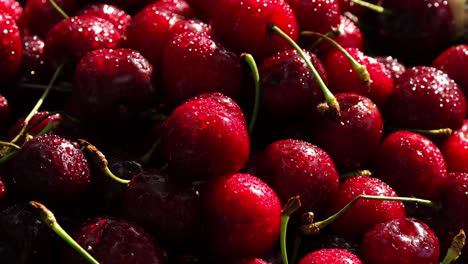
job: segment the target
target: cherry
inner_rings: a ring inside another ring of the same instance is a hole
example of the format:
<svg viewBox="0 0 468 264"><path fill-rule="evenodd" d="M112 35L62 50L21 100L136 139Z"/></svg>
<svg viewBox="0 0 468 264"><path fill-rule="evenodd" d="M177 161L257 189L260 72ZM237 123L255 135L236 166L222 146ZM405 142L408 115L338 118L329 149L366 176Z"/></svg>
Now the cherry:
<svg viewBox="0 0 468 264"><path fill-rule="evenodd" d="M380 143L383 129L383 121L379 110L375 104L369 99L363 96L352 93L341 93L335 95L340 105L341 114L337 115L329 109L325 102L320 105L318 111L313 111L310 121L310 133L313 142L326 151L332 158L339 171L343 172L347 172L362 168L366 166L375 153Z"/></svg>
<svg viewBox="0 0 468 264"><path fill-rule="evenodd" d="M14 159L13 172L14 187L26 197L32 197L51 202L62 204L79 198L86 190L90 181L90 174L88 162L77 146L72 142L55 135L50 135L46 134L32 139L25 143Z"/></svg>
<svg viewBox="0 0 468 264"><path fill-rule="evenodd" d="M121 9L115 6L106 4L93 4L79 11L76 15L82 15L86 14L95 16L107 20L113 24L118 32L119 32L121 36L125 36L127 28L131 21L131 16Z"/></svg>
<svg viewBox="0 0 468 264"><path fill-rule="evenodd" d="M238 173L211 179L202 194L204 205L208 242L212 253L225 259L234 258L239 258L251 256L261 256L267 253L272 248L279 238L281 206L280 202L274 191L265 183L259 179L248 174L242 174Z"/></svg>
<svg viewBox="0 0 468 264"><path fill-rule="evenodd" d="M185 18L191 18L195 16L195 12L194 11L185 0L159 0L161 1L156 1L146 6L144 9L149 9L147 8L154 9L165 10L176 14L181 16Z"/></svg>
<svg viewBox="0 0 468 264"><path fill-rule="evenodd" d="M162 244L171 249L180 250L192 242L199 231L201 203L198 194L193 188L168 182L167 176L157 171L148 171L135 175L128 184L124 194L122 206L122 215L126 218L130 219L142 225L145 229L154 234Z"/></svg>
<svg viewBox="0 0 468 264"><path fill-rule="evenodd" d="M155 88L152 81L153 73L153 68L145 58L139 53L130 49L98 49L88 53L81 59L76 68L75 73L75 85L73 88L73 94L79 101L82 115L87 119L95 121L120 120L125 120L139 112L151 107L155 100Z"/></svg>
<svg viewBox="0 0 468 264"><path fill-rule="evenodd" d="M302 258L309 254L311 252L317 251L323 249L343 249L351 253L356 255L358 252L359 244L360 240L345 234L341 233L337 233L330 229L325 229L318 234L313 236L303 236L302 238L299 257ZM304 214L302 218L307 218L309 214Z"/></svg>
<svg viewBox="0 0 468 264"><path fill-rule="evenodd" d="M285 32L286 34L296 41L298 37L298 28L296 19L289 5L282 1L270 0L221 0L215 9L222 10L222 12L213 12L210 23L213 29L214 34L232 48L238 52L244 52L251 53L256 59L263 59L289 47L288 42L278 35L269 32L269 25L274 24Z"/></svg>
<svg viewBox="0 0 468 264"><path fill-rule="evenodd" d="M298 115L306 115L315 109L316 105L324 99L323 94L316 81L306 64L299 54L294 49L287 49L276 54L264 60L259 68L259 72L262 79L261 87L262 91L261 113L272 120L285 119ZM328 83L327 76L321 61L312 52L304 51L312 62L319 73L324 82Z"/></svg>
<svg viewBox="0 0 468 264"><path fill-rule="evenodd" d="M444 51L432 62L432 66L441 70L448 74L449 77L454 80L463 91L465 95L468 94L468 77L462 69L466 69L468 66L468 45L463 45L452 46Z"/></svg>
<svg viewBox="0 0 468 264"><path fill-rule="evenodd" d="M162 72L164 84L162 93L166 102L172 105L176 105L186 99L202 93L219 92L231 98L237 98L240 92L241 87L242 75L240 60L238 56L208 35L204 33L188 32L176 35L165 45L163 59ZM209 71L209 75L205 74Z"/></svg>
<svg viewBox="0 0 468 264"><path fill-rule="evenodd" d="M457 84L441 71L431 67L423 66L418 66L406 70L404 74L399 78L394 92L388 101L384 109L384 117L392 127L400 128L429 129L449 128L456 130L460 128L466 116L466 99Z"/></svg>
<svg viewBox="0 0 468 264"><path fill-rule="evenodd" d="M356 61L366 67L371 79L370 85L363 84L358 75L344 55L338 50L331 51L323 61L328 75L330 90L335 93L345 92L348 93L350 92L359 94L367 97L378 105L384 104L394 89L394 83L390 74L387 70L384 65L372 58L367 56L362 52L356 48L344 48Z"/></svg>
<svg viewBox="0 0 468 264"><path fill-rule="evenodd" d="M337 192L339 183L338 175L333 162L328 154L318 147L304 141L287 139L274 142L267 147L259 156L257 162L257 176L269 183L283 201L285 201L291 197L299 195L303 206L299 210L299 212L313 211L316 215L321 215Z"/></svg>
<svg viewBox="0 0 468 264"><path fill-rule="evenodd" d="M89 251L101 263L114 263L118 264L137 263L143 263L160 264L167 262L161 250L152 237L144 231L141 227L129 222L111 217L98 216L86 220L78 227L73 236L78 244ZM84 259L69 247L64 250L63 263L83 263Z"/></svg>
<svg viewBox="0 0 468 264"><path fill-rule="evenodd" d="M394 79L395 83L397 83L397 81L400 77L406 70L406 67L397 59L393 57L389 56L383 56L379 57L374 57L377 61L383 64L391 74L393 79Z"/></svg>
<svg viewBox="0 0 468 264"><path fill-rule="evenodd" d="M364 17L368 11L369 10L365 7L355 3L354 1L350 0L339 0L339 4L340 8L343 13L348 12L349 12L358 17ZM375 3L374 4L378 2L378 0L369 0L365 2L373 3Z"/></svg>
<svg viewBox="0 0 468 264"><path fill-rule="evenodd" d="M460 129L455 131L441 146L441 151L447 164L447 170L450 172L464 172L468 173L468 165L466 161L468 158L468 120L465 120L464 124Z"/></svg>
<svg viewBox="0 0 468 264"><path fill-rule="evenodd" d="M0 10L9 15L18 23L22 14L23 10L23 9L20 3L15 0L4 0L0 2Z"/></svg>
<svg viewBox="0 0 468 264"><path fill-rule="evenodd" d="M109 21L90 15L82 15L62 20L49 31L45 39L44 55L49 64L54 68L66 61L75 64L90 51L102 48L114 48L118 47L121 37L114 25Z"/></svg>
<svg viewBox="0 0 468 264"><path fill-rule="evenodd" d="M375 175L394 188L399 195L408 196L415 196L424 198L435 199L439 198L443 189L445 188L447 180L446 164L440 150L428 139L418 134L406 131L397 131L387 136L381 144L376 154L374 166Z"/></svg>
<svg viewBox="0 0 468 264"><path fill-rule="evenodd" d="M14 78L18 72L21 60L22 54L22 43L19 30L17 25L14 19L10 16L5 13L0 12L0 43L2 43L2 47L0 50L0 70L3 74L0 74L0 83L4 83Z"/></svg>
<svg viewBox="0 0 468 264"><path fill-rule="evenodd" d="M405 207L402 202L392 201L381 201L364 199L360 199L347 211L334 222L331 226L336 233L351 235L357 237L361 237L368 231L378 224L391 220L401 218L406 216L405 211ZM376 178L361 176L356 176L346 180L341 184L338 192L329 209L330 214L336 213L349 203L353 199L357 196L362 194L378 196L383 196L398 197L395 191L385 183Z"/></svg>
<svg viewBox="0 0 468 264"><path fill-rule="evenodd" d="M181 34L187 32L200 33L204 33L209 35L213 34L209 25L199 20L191 19L187 19L189 20L179 20L175 23L171 29L171 33L174 37L177 34Z"/></svg>
<svg viewBox="0 0 468 264"><path fill-rule="evenodd" d="M4 96L0 95L0 128L3 132L3 129L5 129L10 120L10 108L9 104L7 100Z"/></svg>
<svg viewBox="0 0 468 264"><path fill-rule="evenodd" d="M213 0L209 1L201 0L187 0L187 1L190 5L196 12L197 16L198 16L205 21L210 21L212 11L214 10L217 5L222 0Z"/></svg>
<svg viewBox="0 0 468 264"><path fill-rule="evenodd" d="M44 39L51 28L52 28L64 18L54 7L49 0L27 0L20 21L22 31L27 33L27 35L36 35ZM71 15L78 11L79 7L79 3L75 0L55 0L56 4L65 12Z"/></svg>
<svg viewBox="0 0 468 264"><path fill-rule="evenodd" d="M36 36L23 36L23 49L19 72L22 80L26 81L35 82L39 82L45 79L46 69L45 70L44 47L44 41L40 37Z"/></svg>
<svg viewBox="0 0 468 264"><path fill-rule="evenodd" d="M47 111L43 111L35 113L28 123L27 127L29 135L34 136L38 134L42 131L49 125L53 123L62 121L62 116L59 114L51 114ZM24 125L25 117L24 117L19 120L9 129L8 133L8 137L10 140L14 138L19 134L22 129ZM26 137L22 136L18 142L20 145L24 143Z"/></svg>
<svg viewBox="0 0 468 264"><path fill-rule="evenodd" d="M191 99L175 109L169 116L165 122L162 133L163 152L169 164L169 169L184 179L202 179L237 172L244 166L247 161L249 154L250 141L247 132L245 120L240 109L233 100L220 94L214 93Z"/></svg>
<svg viewBox="0 0 468 264"><path fill-rule="evenodd" d="M231 262L231 264L271 264L271 263L259 258L246 258L238 260Z"/></svg>
<svg viewBox="0 0 468 264"><path fill-rule="evenodd" d="M359 258L355 255L344 249L338 249L322 249L309 254L307 256L300 260L298 264L325 264L329 263L340 264L362 264Z"/></svg>
<svg viewBox="0 0 468 264"><path fill-rule="evenodd" d="M360 256L364 263L372 264L376 263L383 264L401 264L405 263L424 264L434 264L438 263L440 250L438 239L432 230L424 223L416 219L410 218L400 218L379 224L365 234L360 250Z"/></svg>

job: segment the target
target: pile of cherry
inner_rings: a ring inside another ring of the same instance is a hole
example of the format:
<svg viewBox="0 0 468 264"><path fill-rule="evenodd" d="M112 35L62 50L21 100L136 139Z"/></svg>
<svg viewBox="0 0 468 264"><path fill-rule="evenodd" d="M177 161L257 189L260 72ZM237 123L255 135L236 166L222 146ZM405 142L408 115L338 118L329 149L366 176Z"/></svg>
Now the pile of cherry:
<svg viewBox="0 0 468 264"><path fill-rule="evenodd" d="M464 0L384 0L358 4L356 0L121 0L101 2L89 0L0 0L0 263L271 263L404 264L467 263L468 249L459 257L465 239L462 230L468 228L468 129L466 96L468 92L468 49Z"/></svg>

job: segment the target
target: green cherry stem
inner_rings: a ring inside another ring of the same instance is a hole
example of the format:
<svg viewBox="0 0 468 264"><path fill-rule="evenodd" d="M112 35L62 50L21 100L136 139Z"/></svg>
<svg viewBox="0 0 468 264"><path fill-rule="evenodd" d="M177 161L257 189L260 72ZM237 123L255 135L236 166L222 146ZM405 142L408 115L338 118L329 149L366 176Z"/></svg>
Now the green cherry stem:
<svg viewBox="0 0 468 264"><path fill-rule="evenodd" d="M409 129L405 128L401 129L395 128L388 128L389 130L396 131L400 131L402 130L416 133L424 135L436 136L447 137L451 136L453 134L453 130L451 128L431 129L427 130L421 129Z"/></svg>
<svg viewBox="0 0 468 264"><path fill-rule="evenodd" d="M246 62L250 68L251 72L252 72L255 88L255 97L254 106L250 122L249 123L248 129L249 135L251 135L257 119L259 110L260 102L260 77L257 65L254 58L251 54L246 53L242 53L241 56Z"/></svg>
<svg viewBox="0 0 468 264"><path fill-rule="evenodd" d="M421 199L417 198L403 197L376 196L370 195L360 195L357 196L338 212L324 220L318 222L302 225L300 228L303 234L310 235L319 234L321 230L333 222L342 215L348 210L360 199L365 199L385 201L391 201L412 202L422 204L431 207L436 208L437 206L435 203L429 200Z"/></svg>
<svg viewBox="0 0 468 264"><path fill-rule="evenodd" d="M140 158L140 161L145 164L146 164L150 163L151 159L151 158L157 149L157 148L161 143L161 138L158 138L152 145L150 149Z"/></svg>
<svg viewBox="0 0 468 264"><path fill-rule="evenodd" d="M309 31L304 31L300 33L303 36L317 36L327 41L331 44L343 54L351 64L354 69L357 73L362 84L368 86L370 85L371 81L370 75L366 67L358 62L340 45L334 40L328 36L317 32Z"/></svg>
<svg viewBox="0 0 468 264"><path fill-rule="evenodd" d="M280 240L281 254L282 256L283 264L288 264L287 248L286 241L287 228L289 220L291 215L300 208L301 204L299 196L296 196L289 199L283 208L281 214L281 219Z"/></svg>
<svg viewBox="0 0 468 264"><path fill-rule="evenodd" d="M328 31L325 35L329 37L339 36L342 33L337 29L333 29L329 31ZM319 39L315 41L312 45L308 46L308 49L311 50L315 49L318 45L324 41L324 39L323 38L319 38Z"/></svg>
<svg viewBox="0 0 468 264"><path fill-rule="evenodd" d="M70 18L69 17L63 9L58 5L57 4L54 0L49 0L49 1L54 8L66 19Z"/></svg>
<svg viewBox="0 0 468 264"><path fill-rule="evenodd" d="M0 146L4 146L9 147L16 150L20 150L21 148L21 147L13 143L8 142L0 141Z"/></svg>
<svg viewBox="0 0 468 264"><path fill-rule="evenodd" d="M458 259L462 252L462 250L465 245L466 236L464 231L462 228L459 232L453 239L445 257L441 263L442 264L449 264L453 263Z"/></svg>
<svg viewBox="0 0 468 264"><path fill-rule="evenodd" d="M359 5L367 8L373 11L380 13L391 13L391 11L382 7L383 6L376 5L365 1L359 0L351 0L351 2L352 2Z"/></svg>
<svg viewBox="0 0 468 264"><path fill-rule="evenodd" d="M93 145L87 141L82 139L78 139L77 141L83 151L86 151L91 157L94 162L103 173L110 178L119 183L127 185L130 181L131 180L128 180L122 179L116 176L108 167L108 162L104 154L100 151Z"/></svg>
<svg viewBox="0 0 468 264"><path fill-rule="evenodd" d="M57 79L62 70L64 66L64 64L60 64L54 73L46 88L34 107L31 111L27 116L24 121L23 127L21 128L20 132L16 135L14 139L9 142L14 143L20 139L21 137L25 132L29 123L32 118L37 112L42 105L45 99L49 93L53 85Z"/></svg>
<svg viewBox="0 0 468 264"><path fill-rule="evenodd" d="M369 170L356 170L358 171L347 172L349 173L344 173L339 175L340 180L344 180L348 179L352 177L359 176L366 176L370 177L372 174L373 173Z"/></svg>
<svg viewBox="0 0 468 264"><path fill-rule="evenodd" d="M272 32L277 34L284 38L290 45L294 47L294 48L303 59L312 73L323 93L328 106L337 113L340 114L340 107L338 101L328 88L311 62L307 57L303 50L299 46L299 45L277 26L274 24L270 24L270 29Z"/></svg>
<svg viewBox="0 0 468 264"><path fill-rule="evenodd" d="M66 242L72 247L90 263L95 264L99 264L99 262L84 249L59 225L53 213L47 208L43 204L33 201L29 201L30 205L40 210L41 220L51 229Z"/></svg>

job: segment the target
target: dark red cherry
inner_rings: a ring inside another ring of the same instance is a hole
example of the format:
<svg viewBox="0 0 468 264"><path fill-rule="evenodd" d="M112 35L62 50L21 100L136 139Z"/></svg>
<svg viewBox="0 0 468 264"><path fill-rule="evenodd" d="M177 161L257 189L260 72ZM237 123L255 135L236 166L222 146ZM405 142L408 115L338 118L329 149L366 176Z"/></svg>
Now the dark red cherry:
<svg viewBox="0 0 468 264"><path fill-rule="evenodd" d="M359 63L366 67L371 79L370 87L362 83L356 71L352 68L351 64L339 50L335 49L329 53L323 61L328 75L330 90L335 93L356 93L367 97L378 105L382 105L388 98L393 91L394 87L394 83L390 74L383 64L380 63L373 58L367 56L361 51L356 48L346 48L350 55Z"/></svg>
<svg viewBox="0 0 468 264"><path fill-rule="evenodd" d="M380 57L374 57L377 61L383 64L391 74L395 82L396 83L402 74L406 71L406 67L397 59L390 56L384 56Z"/></svg>
<svg viewBox="0 0 468 264"><path fill-rule="evenodd" d="M145 110L154 104L155 100L155 88L152 81L153 73L153 68L149 63L139 52L129 49L98 49L88 53L81 59L76 68L75 73L75 84L73 89L73 93L80 102L81 113L88 119L95 121L118 120L124 120L133 116L134 114Z"/></svg>
<svg viewBox="0 0 468 264"><path fill-rule="evenodd" d="M199 20L193 19L184 20L178 20L172 27L170 31L173 37L177 34L181 34L187 32L200 33L204 33L210 35L212 34L212 31L209 25Z"/></svg>
<svg viewBox="0 0 468 264"><path fill-rule="evenodd" d="M440 198L441 192L445 188L447 181L447 177L446 164L440 150L428 139L418 134L405 131L397 131L387 136L383 141L376 154L374 166L375 176L381 179L395 189L399 195L406 196L413 196L430 199L435 199Z"/></svg>
<svg viewBox="0 0 468 264"><path fill-rule="evenodd" d="M7 100L4 96L0 95L0 128L3 132L3 129L5 129L9 123L10 119L10 108L9 104Z"/></svg>
<svg viewBox="0 0 468 264"><path fill-rule="evenodd" d="M440 252L438 239L432 230L424 223L416 219L410 218L400 218L376 225L373 229L366 233L362 242L359 255L365 264L404 264L408 263L419 264L437 264L439 259Z"/></svg>
<svg viewBox="0 0 468 264"><path fill-rule="evenodd" d="M269 145L259 156L257 162L257 176L271 185L281 199L285 201L294 196L299 195L302 203L301 212L311 211L320 216L328 206L330 201L336 194L338 190L339 180L337 172L333 162L328 154L318 147L304 141L288 139L277 141Z"/></svg>
<svg viewBox="0 0 468 264"><path fill-rule="evenodd" d="M72 142L55 135L46 134L32 139L25 143L14 159L13 172L14 187L26 197L44 201L48 201L61 204L77 199L86 191L90 181L90 176L89 165L85 157L76 144Z"/></svg>
<svg viewBox="0 0 468 264"><path fill-rule="evenodd" d="M210 21L211 16L211 12L215 9L216 5L222 0L213 0L209 1L203 0L186 0L190 5L196 12L197 16L198 16L205 21Z"/></svg>
<svg viewBox="0 0 468 264"><path fill-rule="evenodd" d="M14 19L9 15L0 11L0 41L1 45L0 54L0 84L15 78L18 72L21 60L22 54L22 43L20 33L17 25Z"/></svg>
<svg viewBox="0 0 468 264"><path fill-rule="evenodd" d="M244 166L248 159L249 154L250 142L244 118L240 109L233 100L217 93L199 98L195 97L175 109L166 120L162 133L163 152L172 171L179 175L179 179L202 179L237 172Z"/></svg>
<svg viewBox="0 0 468 264"><path fill-rule="evenodd" d="M79 226L73 236L76 242L89 252L97 260L101 263L130 264L135 263L162 264L167 262L165 257L162 251L151 236L145 232L142 228L132 223L122 220L110 217L95 217L87 220ZM79 264L87 261L70 247L66 247L63 254L62 263Z"/></svg>
<svg viewBox="0 0 468 264"><path fill-rule="evenodd" d="M274 120L290 118L297 115L303 116L315 110L317 105L324 100L323 94L315 79L304 61L295 50L288 49L278 53L271 57L265 59L259 68L259 73L262 80L261 85L262 92L261 101L261 110L262 114ZM319 73L324 82L328 83L327 76L322 62L312 52L304 51L307 55Z"/></svg>
<svg viewBox="0 0 468 264"><path fill-rule="evenodd" d="M394 92L389 99L384 109L384 117L389 125L398 128L431 129L450 128L454 130L459 129L465 120L466 112L466 99L463 93L456 83L452 80L443 72L434 68L425 66L418 66L406 70L404 74L398 80Z"/></svg>
<svg viewBox="0 0 468 264"><path fill-rule="evenodd" d="M375 153L380 143L383 130L383 121L379 110L375 104L369 99L363 96L352 93L342 93L334 95L340 105L340 110L341 114L337 115L324 105L320 105L321 109L313 111L311 117L309 124L312 141L327 152L332 158L338 170L342 172L347 172L359 169L365 168Z"/></svg>
<svg viewBox="0 0 468 264"><path fill-rule="evenodd" d="M19 21L23 11L23 9L21 5L18 1L14 0L4 0L0 2L0 10L6 13L12 17L18 24L18 20Z"/></svg>
<svg viewBox="0 0 468 264"><path fill-rule="evenodd" d="M30 135L34 136L38 134L50 124L54 122L58 122L62 120L62 116L59 114L55 114L51 115L48 111L43 111L35 113L28 123L27 129L29 129L27 133ZM19 120L9 129L8 133L8 137L10 140L16 137L20 132L24 125L25 116ZM22 136L18 142L19 145L23 144L24 140L24 136Z"/></svg>
<svg viewBox="0 0 468 264"><path fill-rule="evenodd" d="M2 178L0 178L0 208L3 208L7 206L9 201L9 189L7 185L6 184L5 180Z"/></svg>
<svg viewBox="0 0 468 264"><path fill-rule="evenodd" d="M454 80L463 91L465 95L468 95L468 76L463 69L468 68L468 44L453 46L444 51L433 61L431 66L439 69L445 72L450 78Z"/></svg>
<svg viewBox="0 0 468 264"><path fill-rule="evenodd" d="M23 13L21 17L20 23L22 31L27 33L27 35L36 35L42 38L45 38L50 29L51 29L59 22L64 19L62 15L53 7L49 0L27 0L24 9ZM79 3L75 0L56 0L55 2L63 11L69 15L73 15L79 8Z"/></svg>
<svg viewBox="0 0 468 264"><path fill-rule="evenodd" d="M298 39L298 28L296 19L290 6L283 1L271 0L221 0L216 8L220 12L213 12L210 22L214 33L219 39L238 52L245 52L250 53L257 59L263 59L291 46L285 40L277 34L269 33L269 27L271 23L276 25L294 40Z"/></svg>
<svg viewBox="0 0 468 264"><path fill-rule="evenodd" d="M331 264L329 263L338 264L362 264L359 258L355 255L344 249L322 249L309 254L298 262L298 264Z"/></svg>
<svg viewBox="0 0 468 264"><path fill-rule="evenodd" d="M44 50L44 41L40 37L36 36L23 36L23 49L21 61L20 68L21 79L25 81L32 82L39 82L45 79L47 71L45 67Z"/></svg>
<svg viewBox="0 0 468 264"><path fill-rule="evenodd" d="M464 124L460 129L455 131L441 146L441 150L447 165L448 172L463 172L468 173L468 162L466 162L468 159L468 120L465 120Z"/></svg>
<svg viewBox="0 0 468 264"><path fill-rule="evenodd" d="M210 247L210 252L224 259L235 258L240 258L252 256L262 256L272 249L279 238L280 225L281 219L281 204L275 192L265 183L259 179L248 174L242 174L238 173L212 179L207 185L204 193L202 193L205 208L205 221L208 237L208 243Z"/></svg>
<svg viewBox="0 0 468 264"><path fill-rule="evenodd" d="M338 0L340 8L343 13L348 12L349 12L358 17L364 17L365 14L369 12L368 8L367 8L355 3L351 0ZM367 2L376 4L379 1L377 0L368 0L370 1L365 1Z"/></svg>
<svg viewBox="0 0 468 264"><path fill-rule="evenodd" d="M360 199L347 211L333 222L331 226L336 233L352 235L356 237L361 237L376 225L391 220L401 218L406 216L404 203L395 201L381 201L364 199ZM355 176L344 181L340 186L339 190L330 206L329 212L330 216L343 208L357 196L363 194L368 195L383 196L398 197L395 191L388 185L377 178L362 176Z"/></svg>
<svg viewBox="0 0 468 264"><path fill-rule="evenodd" d="M95 16L107 20L113 24L118 32L119 32L121 36L125 36L127 28L131 21L131 16L123 10L116 6L105 4L93 4L79 11L77 15L82 15L86 14Z"/></svg>
<svg viewBox="0 0 468 264"><path fill-rule="evenodd" d="M447 216L454 220L460 228L468 228L468 217L467 213L468 207L468 173L464 172L455 172L449 174L448 185L444 197L444 204L447 211Z"/></svg>
<svg viewBox="0 0 468 264"><path fill-rule="evenodd" d="M125 218L130 219L138 223L148 231L154 234L162 244L167 248L180 250L194 240L195 236L198 234L201 221L200 217L201 203L198 194L194 188L190 186L179 185L169 182L166 176L157 171L150 171L140 173L132 178L125 191L122 206L122 214Z"/></svg>
<svg viewBox="0 0 468 264"><path fill-rule="evenodd" d="M152 3L146 6L145 9L149 8L153 9L154 8L161 10L165 10L174 13L183 17L189 19L195 16L195 11L189 5L186 0L158 0L160 1L155 1Z"/></svg>
<svg viewBox="0 0 468 264"><path fill-rule="evenodd" d="M164 49L162 73L164 84L162 93L166 102L172 105L176 105L186 99L202 93L219 92L231 98L237 98L240 92L242 78L242 74L239 56L234 53L215 40L209 35L203 33L185 32L187 33L178 34L167 43Z"/></svg>
<svg viewBox="0 0 468 264"><path fill-rule="evenodd" d="M341 11L337 0L286 0L285 2L289 4L295 15L297 19L298 26L300 31L312 31L324 34L326 34L331 31L338 29L340 22L340 15Z"/></svg>
<svg viewBox="0 0 468 264"><path fill-rule="evenodd" d="M98 17L90 15L82 15L62 20L49 31L45 39L45 46L44 51L46 59L53 69L64 62L68 62L75 64L90 51L102 48L115 48L119 46L121 35L112 23L108 21Z"/></svg>
<svg viewBox="0 0 468 264"><path fill-rule="evenodd" d="M231 264L271 264L271 263L259 258L245 258L243 259L242 259L231 262Z"/></svg>

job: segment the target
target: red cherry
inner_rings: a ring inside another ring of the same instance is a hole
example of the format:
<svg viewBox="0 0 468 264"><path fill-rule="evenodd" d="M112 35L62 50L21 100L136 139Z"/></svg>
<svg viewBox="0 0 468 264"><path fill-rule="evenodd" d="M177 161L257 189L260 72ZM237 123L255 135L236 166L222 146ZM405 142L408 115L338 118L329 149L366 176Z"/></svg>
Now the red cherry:
<svg viewBox="0 0 468 264"><path fill-rule="evenodd" d="M454 80L463 91L465 95L468 95L468 76L463 69L468 68L468 45L463 45L453 46L444 51L433 61L432 66L441 70L448 74L449 77Z"/></svg>
<svg viewBox="0 0 468 264"><path fill-rule="evenodd" d="M113 24L118 32L119 32L121 36L125 36L127 28L131 21L131 16L121 9L115 6L106 4L93 4L79 11L77 15L82 15L86 14L95 16L107 20Z"/></svg>
<svg viewBox="0 0 468 264"><path fill-rule="evenodd" d="M316 215L321 215L326 208L333 197L335 197L338 190L339 180L338 175L332 160L326 152L319 148L304 141L288 139L277 141L269 145L258 158L257 165L257 176L269 183L276 191L281 199L285 201L294 196L299 195L302 203L301 212L313 211Z"/></svg>
<svg viewBox="0 0 468 264"><path fill-rule="evenodd" d="M45 75L47 70L45 66L44 51L44 41L40 37L36 36L24 36L23 39L23 48L22 57L21 61L20 68L21 79L27 81L31 82L35 82L42 81L46 77Z"/></svg>
<svg viewBox="0 0 468 264"><path fill-rule="evenodd" d="M245 52L250 53L257 59L263 59L289 47L288 42L278 35L269 32L269 25L275 24L294 40L296 41L298 37L298 28L296 19L289 5L282 1L274 0L223 0L215 7L221 12L213 12L210 23L213 29L214 34L232 48L238 52Z"/></svg>
<svg viewBox="0 0 468 264"><path fill-rule="evenodd" d="M187 0L187 1L190 5L196 12L199 17L205 21L210 21L211 16L211 12L214 10L217 5L222 0L212 0L208 1L204 0Z"/></svg>
<svg viewBox="0 0 468 264"><path fill-rule="evenodd" d="M394 79L395 83L406 70L406 67L399 61L397 59L390 56L385 56L387 57L374 57L377 61L383 64L391 74L393 79Z"/></svg>
<svg viewBox="0 0 468 264"><path fill-rule="evenodd" d="M6 13L12 17L18 23L22 14L23 10L22 6L21 5L18 1L14 0L4 0L0 1L0 10Z"/></svg>
<svg viewBox="0 0 468 264"><path fill-rule="evenodd" d="M234 53L212 38L211 36L204 33L188 32L176 35L169 41L164 48L163 69L162 73L164 84L162 91L165 101L172 105L178 104L184 100L191 97L202 93L219 92L231 98L237 98L241 88L242 74L240 62L240 58Z"/></svg>
<svg viewBox="0 0 468 264"><path fill-rule="evenodd" d="M368 8L367 8L355 3L351 0L339 0L339 4L340 8L343 13L348 12L349 12L358 17L363 17L367 13L369 12ZM368 0L365 2L373 3L375 3L374 4L378 2L378 0Z"/></svg>
<svg viewBox="0 0 468 264"><path fill-rule="evenodd" d="M38 134L50 124L56 122L63 120L60 114L56 114L50 115L49 111L41 111L34 114L28 124L27 128L30 135L34 136ZM15 138L20 132L24 125L25 116L16 122L8 131L8 138L11 139ZM24 135L17 143L21 145L24 141ZM40 119L44 119L43 120L36 124Z"/></svg>
<svg viewBox="0 0 468 264"><path fill-rule="evenodd" d="M340 234L349 234L357 237L361 237L368 231L378 224L391 220L401 218L406 216L404 204L402 202L390 201L382 201L366 199L360 199L347 211L334 222L332 223L331 227ZM368 195L383 196L398 197L395 191L385 183L376 178L361 176L356 176L346 180L341 184L338 192L335 197L329 210L330 216L340 210L350 202L357 196L363 194Z"/></svg>
<svg viewBox="0 0 468 264"><path fill-rule="evenodd" d="M279 238L280 226L281 205L279 200L275 193L269 186L259 179L248 174L234 174L213 179L209 182L204 194L202 192L205 208L205 218L208 235L208 242L212 253L224 259L235 258L239 258L251 256L262 256L272 249Z"/></svg>
<svg viewBox="0 0 468 264"><path fill-rule="evenodd" d="M271 264L271 263L259 258L247 258L245 259L237 260L231 263L232 264Z"/></svg>
<svg viewBox="0 0 468 264"><path fill-rule="evenodd" d="M195 13L186 1L187 0L158 0L160 1L155 1L147 6L143 9L154 9L165 10L170 12L181 16L185 18L191 18L195 16Z"/></svg>
<svg viewBox="0 0 468 264"><path fill-rule="evenodd" d="M344 249L322 249L309 254L307 256L300 260L298 264L332 264L330 263L337 264L362 264L362 263L357 256Z"/></svg>
<svg viewBox="0 0 468 264"><path fill-rule="evenodd" d="M397 131L387 136L382 143L377 151L374 165L375 175L394 188L401 196L413 196L430 199L435 199L440 198L441 192L445 188L447 181L447 177L446 164L440 150L428 139L418 134L405 131Z"/></svg>
<svg viewBox="0 0 468 264"><path fill-rule="evenodd" d="M404 264L408 263L419 264L438 264L440 250L438 239L432 230L425 224L417 219L409 218L401 218L382 223L376 226L365 235L360 249L360 255L364 262L368 264Z"/></svg>
<svg viewBox="0 0 468 264"><path fill-rule="evenodd" d="M468 159L468 120L465 120L464 124L460 129L455 131L442 145L441 148L442 153L447 164L447 170L450 172L464 172L468 173L468 163L466 162Z"/></svg>
<svg viewBox="0 0 468 264"><path fill-rule="evenodd" d="M7 100L4 96L0 95L0 129L5 129L9 123L10 119L10 108L9 104Z"/></svg>
<svg viewBox="0 0 468 264"><path fill-rule="evenodd" d="M21 60L22 54L22 43L19 30L15 21L12 17L6 14L7 13L0 12L0 43L2 43L0 51L0 84L10 80L14 78L18 72Z"/></svg>
<svg viewBox="0 0 468 264"><path fill-rule="evenodd" d="M338 0L286 0L285 2L289 4L295 15L297 19L298 26L300 31L312 31L324 34L326 34L331 31L338 29L340 22L340 8L338 4Z"/></svg>

